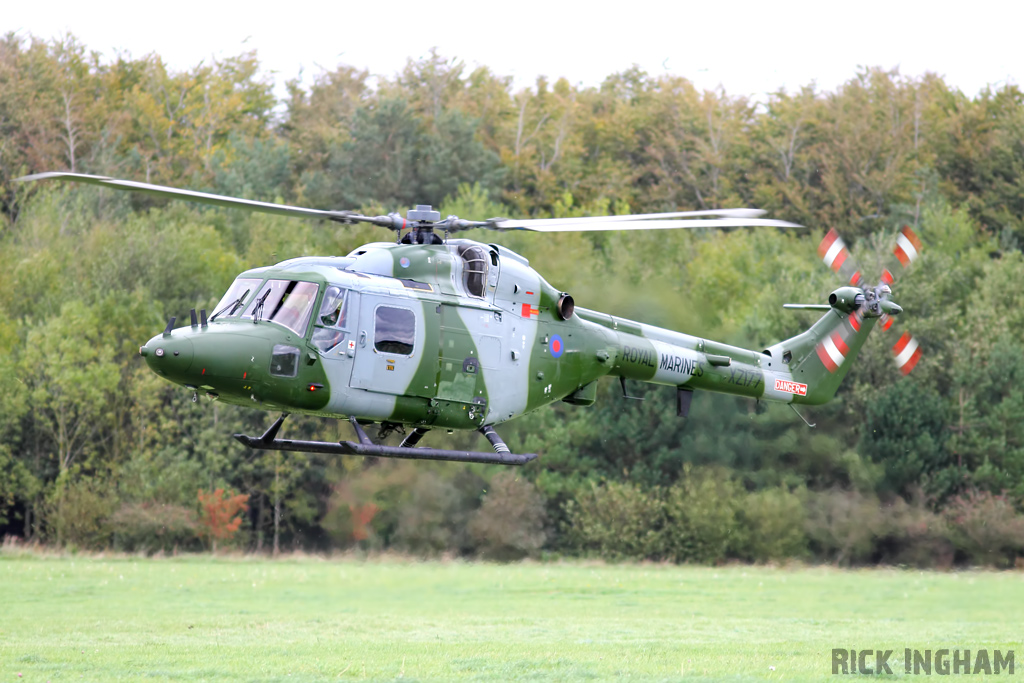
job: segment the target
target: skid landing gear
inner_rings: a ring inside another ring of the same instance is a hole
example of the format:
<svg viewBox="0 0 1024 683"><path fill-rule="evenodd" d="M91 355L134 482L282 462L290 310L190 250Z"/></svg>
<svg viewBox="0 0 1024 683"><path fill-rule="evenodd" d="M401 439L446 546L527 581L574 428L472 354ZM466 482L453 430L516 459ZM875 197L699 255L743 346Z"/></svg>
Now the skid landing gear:
<svg viewBox="0 0 1024 683"><path fill-rule="evenodd" d="M243 434L235 434L234 438L252 449L289 451L415 459L512 465L522 465L536 458L537 454L513 454L489 424L479 430L491 443L495 452L460 451L414 447L428 430L419 426L405 438L400 446L390 446L374 443L353 416L350 420L359 441L324 442L278 439L277 435L288 413L281 415L261 437L254 437Z"/></svg>

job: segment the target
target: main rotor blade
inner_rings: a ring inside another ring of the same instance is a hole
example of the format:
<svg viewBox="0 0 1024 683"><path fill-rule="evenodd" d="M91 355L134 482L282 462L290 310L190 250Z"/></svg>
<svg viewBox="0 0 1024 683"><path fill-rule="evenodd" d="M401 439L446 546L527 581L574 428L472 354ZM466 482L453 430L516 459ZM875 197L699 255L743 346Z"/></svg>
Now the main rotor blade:
<svg viewBox="0 0 1024 683"><path fill-rule="evenodd" d="M244 199L133 181L115 179L108 177L65 172L45 172L15 179L22 182L53 179L91 184L118 190L142 192L157 196L189 201L230 208L237 208L266 213L292 217L311 217L350 223L359 221L392 227L380 220L381 217L372 218L345 211L327 211Z"/></svg>
<svg viewBox="0 0 1024 683"><path fill-rule="evenodd" d="M609 216L511 220L499 219L500 229L535 229L546 226L567 225L587 225L592 223L655 220L674 218L707 217L746 218L757 218L765 214L765 210L740 208L736 209L707 210Z"/></svg>
<svg viewBox="0 0 1024 683"><path fill-rule="evenodd" d="M458 220L446 226L443 220L437 227L456 231L479 227L497 230L521 230L541 232L559 232L663 229L713 227L773 227L798 228L803 226L785 221L757 218L765 212L755 209L726 209L720 210L673 212L653 214L548 219L468 221ZM51 179L86 183L119 190L141 192L157 196L183 200L230 208L237 208L284 216L320 218L345 223L365 222L395 230L410 227L410 223L396 214L370 217L347 211L328 211L264 202L107 177L66 172L47 172L17 178L21 182Z"/></svg>
<svg viewBox="0 0 1024 683"><path fill-rule="evenodd" d="M731 217L700 219L662 220L648 219L650 215L641 215L638 217L616 216L570 219L539 219L517 221L503 220L491 222L486 227L499 231L516 230L543 232L621 231L713 227L769 227L802 228L803 226L785 221L772 219Z"/></svg>

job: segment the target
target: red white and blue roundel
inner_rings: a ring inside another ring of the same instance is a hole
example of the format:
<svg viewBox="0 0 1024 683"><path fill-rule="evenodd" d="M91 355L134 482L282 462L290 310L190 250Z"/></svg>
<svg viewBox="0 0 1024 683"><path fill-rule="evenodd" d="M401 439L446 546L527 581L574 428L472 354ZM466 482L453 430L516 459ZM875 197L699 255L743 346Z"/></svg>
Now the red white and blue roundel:
<svg viewBox="0 0 1024 683"><path fill-rule="evenodd" d="M551 354L553 358L558 358L563 354L564 346L562 339L559 335L556 334L551 337L549 346Z"/></svg>

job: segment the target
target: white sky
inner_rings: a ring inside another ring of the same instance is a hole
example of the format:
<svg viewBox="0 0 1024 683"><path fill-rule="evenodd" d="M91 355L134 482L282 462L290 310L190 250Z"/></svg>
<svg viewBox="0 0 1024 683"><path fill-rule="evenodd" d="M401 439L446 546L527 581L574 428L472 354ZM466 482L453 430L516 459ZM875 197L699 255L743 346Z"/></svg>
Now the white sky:
<svg viewBox="0 0 1024 683"><path fill-rule="evenodd" d="M305 80L320 69L345 63L391 77L410 58L420 58L436 45L441 56L461 58L469 66L488 65L496 74L514 76L516 87L530 86L538 75L565 77L575 84L596 85L608 75L638 64L651 75L669 73L685 76L702 89L723 85L728 93L760 96L781 87L791 91L814 80L820 89L831 90L854 76L859 65L897 67L908 77L934 71L972 97L987 84L1021 83L1024 55L1020 47L1024 8L1021 1L925 2L850 0L844 2L724 1L580 3L528 0L504 2L306 1L255 3L179 0L156 2L112 0L89 1L9 1L0 13L0 32L51 38L68 31L109 60L119 48L137 57L156 51L174 71L187 69L210 57L227 57L255 48L265 69L274 72L279 97L285 81L305 70Z"/></svg>

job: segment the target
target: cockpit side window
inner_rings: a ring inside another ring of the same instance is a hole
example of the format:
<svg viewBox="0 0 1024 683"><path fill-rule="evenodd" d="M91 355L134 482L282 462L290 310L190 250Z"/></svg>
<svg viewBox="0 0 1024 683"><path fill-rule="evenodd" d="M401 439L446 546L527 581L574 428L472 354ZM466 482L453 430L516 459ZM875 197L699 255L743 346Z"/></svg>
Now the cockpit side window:
<svg viewBox="0 0 1024 683"><path fill-rule="evenodd" d="M224 318L232 317L239 314L251 293L257 289L261 280L257 278L238 278L232 284L215 308L213 314L210 319L213 320L219 317Z"/></svg>
<svg viewBox="0 0 1024 683"><path fill-rule="evenodd" d="M467 293L471 296L481 298L485 296L486 290L488 259L486 252L479 246L461 246L458 251L463 261L463 282Z"/></svg>
<svg viewBox="0 0 1024 683"><path fill-rule="evenodd" d="M317 324L330 327L347 328L347 290L335 285L330 285L327 289L320 309Z"/></svg>
<svg viewBox="0 0 1024 683"><path fill-rule="evenodd" d="M323 353L327 353L339 345L346 338L349 327L349 320L348 316L349 300L348 291L335 285L329 285L326 291L319 312L315 321L316 326L312 339L313 344Z"/></svg>

